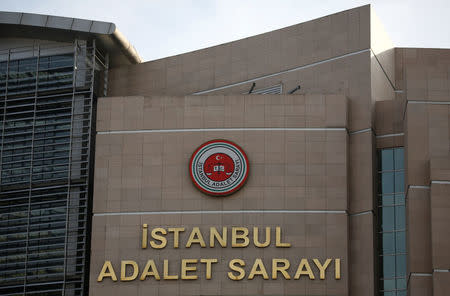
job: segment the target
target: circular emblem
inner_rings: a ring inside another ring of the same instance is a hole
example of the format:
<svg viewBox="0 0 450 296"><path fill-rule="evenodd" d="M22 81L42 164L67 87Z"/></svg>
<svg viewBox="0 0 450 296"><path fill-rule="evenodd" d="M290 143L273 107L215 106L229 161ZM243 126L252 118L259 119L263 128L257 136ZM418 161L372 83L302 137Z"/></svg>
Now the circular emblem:
<svg viewBox="0 0 450 296"><path fill-rule="evenodd" d="M232 194L241 188L247 180L249 168L248 160L244 151L237 145L231 141L223 140L212 140L203 144L195 150L191 157L189 166L191 179L196 187L203 192L215 196L224 196Z"/></svg>

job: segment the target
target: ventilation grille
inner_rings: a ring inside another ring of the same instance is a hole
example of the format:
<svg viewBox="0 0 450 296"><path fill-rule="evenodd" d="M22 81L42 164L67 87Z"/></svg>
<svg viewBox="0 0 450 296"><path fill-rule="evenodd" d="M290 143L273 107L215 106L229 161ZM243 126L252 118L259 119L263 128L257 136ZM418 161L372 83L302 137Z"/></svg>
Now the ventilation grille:
<svg viewBox="0 0 450 296"><path fill-rule="evenodd" d="M253 90L251 94L282 94L282 84L278 84L270 87L259 89L257 89Z"/></svg>

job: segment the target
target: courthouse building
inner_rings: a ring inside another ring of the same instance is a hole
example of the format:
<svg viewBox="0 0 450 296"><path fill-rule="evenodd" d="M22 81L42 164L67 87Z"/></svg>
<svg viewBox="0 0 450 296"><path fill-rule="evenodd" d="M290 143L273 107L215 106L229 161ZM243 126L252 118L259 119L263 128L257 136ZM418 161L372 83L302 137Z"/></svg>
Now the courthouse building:
<svg viewBox="0 0 450 296"><path fill-rule="evenodd" d="M0 295L330 295L436 296L450 295L450 71L450 49L396 48L392 43L368 5L241 40L145 63L127 39L110 23L36 14L0 12Z"/></svg>

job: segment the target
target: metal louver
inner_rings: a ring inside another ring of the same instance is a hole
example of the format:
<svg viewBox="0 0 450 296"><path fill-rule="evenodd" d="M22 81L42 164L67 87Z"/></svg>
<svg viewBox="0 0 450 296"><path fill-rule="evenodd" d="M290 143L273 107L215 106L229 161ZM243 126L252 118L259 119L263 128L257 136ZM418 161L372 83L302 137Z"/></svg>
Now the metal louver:
<svg viewBox="0 0 450 296"><path fill-rule="evenodd" d="M265 88L260 89L256 89L251 92L251 94L272 94L282 94L282 85L281 83L279 84Z"/></svg>

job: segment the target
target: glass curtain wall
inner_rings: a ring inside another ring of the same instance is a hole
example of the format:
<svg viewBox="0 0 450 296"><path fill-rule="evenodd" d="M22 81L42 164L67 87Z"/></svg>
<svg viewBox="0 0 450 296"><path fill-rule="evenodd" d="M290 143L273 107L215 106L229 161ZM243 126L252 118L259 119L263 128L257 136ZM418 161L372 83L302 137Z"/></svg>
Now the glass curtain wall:
<svg viewBox="0 0 450 296"><path fill-rule="evenodd" d="M405 189L404 148L390 148L378 150L378 227L380 286L380 291L379 295L386 296L405 296L407 287L406 268L406 244Z"/></svg>
<svg viewBox="0 0 450 296"><path fill-rule="evenodd" d="M82 41L76 41L66 47L52 48L40 47L12 49L2 53L0 63L0 228L0 295L83 295L85 288L84 284L87 271L89 204L91 148L92 142L91 138L94 100L94 74L98 65L95 45Z"/></svg>

